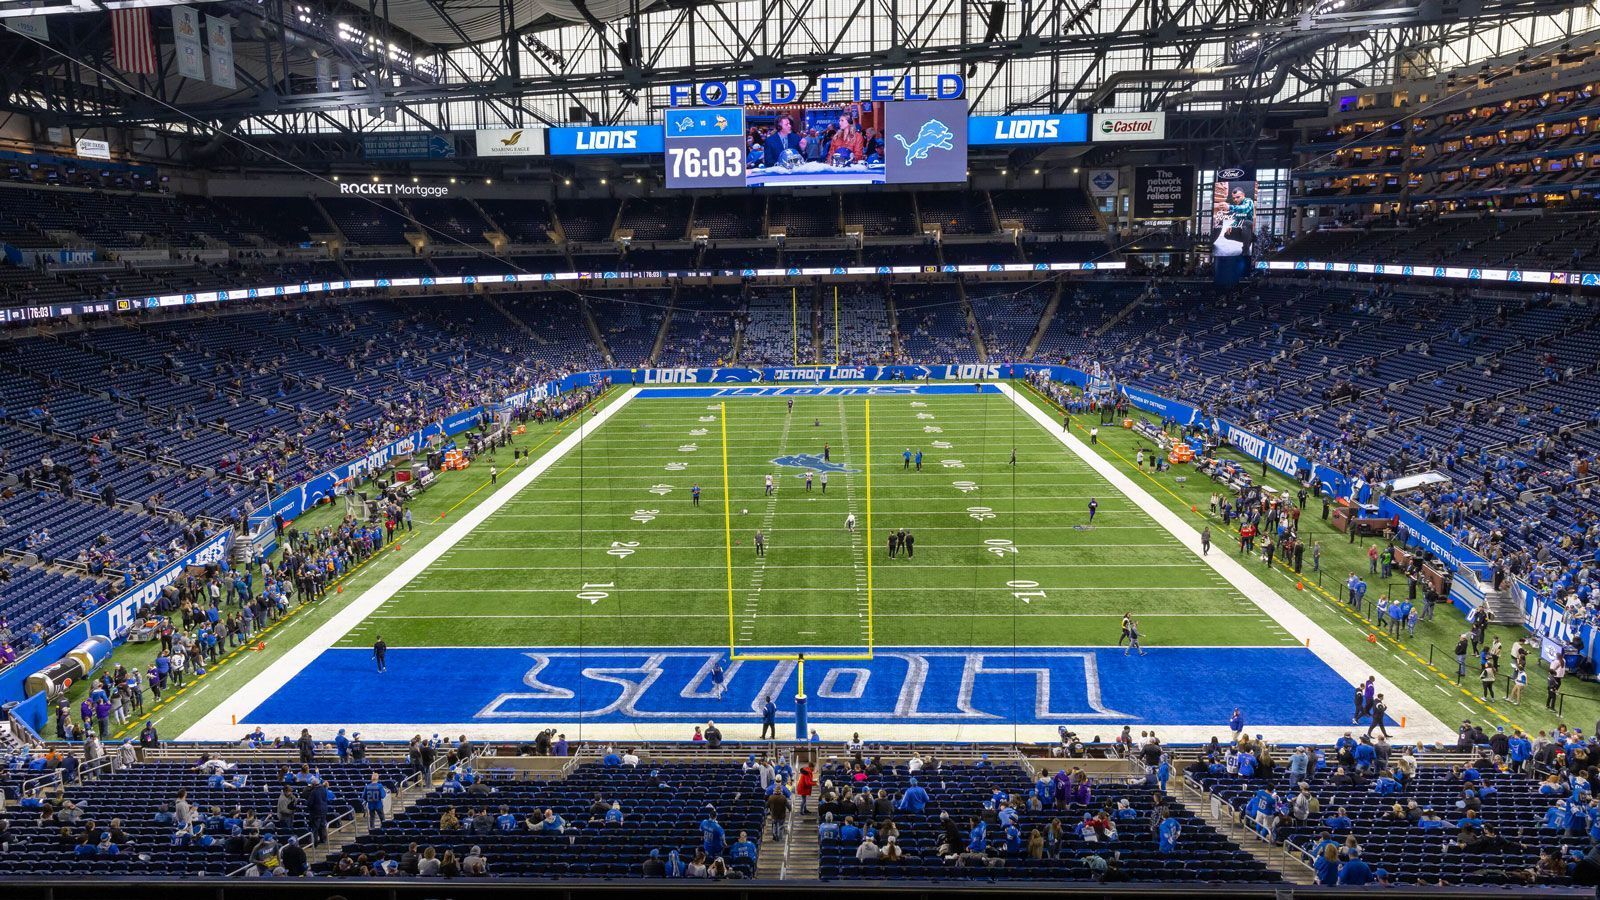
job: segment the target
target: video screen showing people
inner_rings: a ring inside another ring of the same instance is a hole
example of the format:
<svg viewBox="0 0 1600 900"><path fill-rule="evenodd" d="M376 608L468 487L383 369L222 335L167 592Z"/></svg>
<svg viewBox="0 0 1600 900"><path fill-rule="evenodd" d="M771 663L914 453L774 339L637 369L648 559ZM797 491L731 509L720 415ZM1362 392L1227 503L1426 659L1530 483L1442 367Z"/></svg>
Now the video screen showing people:
<svg viewBox="0 0 1600 900"><path fill-rule="evenodd" d="M748 186L794 187L820 185L881 184L886 182L883 133L884 103L855 102L826 106L758 106L746 108L746 173Z"/></svg>
<svg viewBox="0 0 1600 900"><path fill-rule="evenodd" d="M1211 208L1211 217L1213 229L1213 257L1253 257L1256 229L1255 201L1257 184L1254 171L1235 168L1219 171L1213 184Z"/></svg>

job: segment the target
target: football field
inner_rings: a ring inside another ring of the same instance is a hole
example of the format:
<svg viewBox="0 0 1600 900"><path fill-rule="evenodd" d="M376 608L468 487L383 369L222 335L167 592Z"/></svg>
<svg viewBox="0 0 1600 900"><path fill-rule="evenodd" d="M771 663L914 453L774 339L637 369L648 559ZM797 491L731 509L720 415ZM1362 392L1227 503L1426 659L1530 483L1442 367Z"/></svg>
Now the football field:
<svg viewBox="0 0 1600 900"><path fill-rule="evenodd" d="M1351 683L1366 674L1350 654L1220 549L1201 557L1197 535L1007 386L944 384L882 387L727 387L634 389L530 465L503 468L494 492L434 541L192 728L186 737L217 737L257 723L271 730L356 724L373 737L403 737L429 726L511 737L550 725L598 737L686 737L690 725L714 718L730 736L754 735L762 697L773 696L788 720L803 685L814 728L871 729L881 737L1050 737L1058 726L1110 731L1144 723L1208 738L1241 705L1254 723L1328 734L1347 721ZM1118 646L1124 613L1137 620L1145 655ZM390 648L388 672L377 673L370 647L380 635ZM891 556L888 538L903 530L915 539ZM712 683L714 666L727 672L723 691ZM1413 725L1434 720L1416 707Z"/></svg>

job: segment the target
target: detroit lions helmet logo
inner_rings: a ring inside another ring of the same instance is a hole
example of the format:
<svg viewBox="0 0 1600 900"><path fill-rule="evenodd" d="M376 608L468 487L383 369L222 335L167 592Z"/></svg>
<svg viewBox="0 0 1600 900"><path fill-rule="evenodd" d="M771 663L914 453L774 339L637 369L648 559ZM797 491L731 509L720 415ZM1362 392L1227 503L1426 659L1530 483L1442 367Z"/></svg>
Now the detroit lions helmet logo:
<svg viewBox="0 0 1600 900"><path fill-rule="evenodd" d="M893 136L905 151L906 155L905 164L909 165L918 160L926 159L933 149L953 150L953 134L947 126L937 119L932 119L923 124L913 140L909 142L899 133Z"/></svg>
<svg viewBox="0 0 1600 900"><path fill-rule="evenodd" d="M791 454L772 459L772 463L778 466L803 469L819 472L853 474L859 471L847 467L839 463L824 460L820 455L810 454Z"/></svg>

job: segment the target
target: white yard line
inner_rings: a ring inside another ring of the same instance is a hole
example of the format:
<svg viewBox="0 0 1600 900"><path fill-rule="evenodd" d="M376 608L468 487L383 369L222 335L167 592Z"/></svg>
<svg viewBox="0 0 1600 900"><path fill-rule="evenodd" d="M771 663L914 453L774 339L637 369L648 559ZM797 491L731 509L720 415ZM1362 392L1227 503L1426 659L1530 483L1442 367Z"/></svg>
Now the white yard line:
<svg viewBox="0 0 1600 900"><path fill-rule="evenodd" d="M1391 717L1407 719L1406 740L1443 740L1455 737L1455 732L1364 661L1227 553L1201 554L1199 532L1110 462L1069 433L1060 432L1056 421L1005 383L999 389L1058 440L1193 552L1196 558L1213 569L1354 687L1370 674L1376 677L1377 690L1384 694ZM1273 738L1282 741L1285 734L1296 729L1273 729Z"/></svg>
<svg viewBox="0 0 1600 900"><path fill-rule="evenodd" d="M469 534L630 402L640 389L630 388L505 484L447 526L443 532L324 623L317 630L283 654L266 669L192 725L180 738L186 740L217 740L238 737L232 722L234 716L241 718L285 686L298 673L358 625Z"/></svg>

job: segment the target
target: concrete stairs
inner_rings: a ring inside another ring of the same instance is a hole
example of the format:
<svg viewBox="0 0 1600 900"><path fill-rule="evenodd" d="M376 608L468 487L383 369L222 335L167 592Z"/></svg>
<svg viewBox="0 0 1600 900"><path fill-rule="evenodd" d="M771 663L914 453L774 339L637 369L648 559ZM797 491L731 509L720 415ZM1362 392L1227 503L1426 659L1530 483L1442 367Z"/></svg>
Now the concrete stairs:
<svg viewBox="0 0 1600 900"><path fill-rule="evenodd" d="M1231 840L1270 869L1281 873L1286 882L1293 885L1312 885L1316 884L1313 870L1280 844L1268 844L1258 833L1239 822L1232 807L1214 801L1212 797L1184 780L1172 794L1188 809L1216 830Z"/></svg>
<svg viewBox="0 0 1600 900"><path fill-rule="evenodd" d="M762 843L755 872L755 879L764 880L817 881L820 868L820 849L817 832L818 820L814 803L806 814L799 814L796 808L791 809L784 839L781 843L767 840ZM770 820L763 824L767 835L771 833Z"/></svg>

